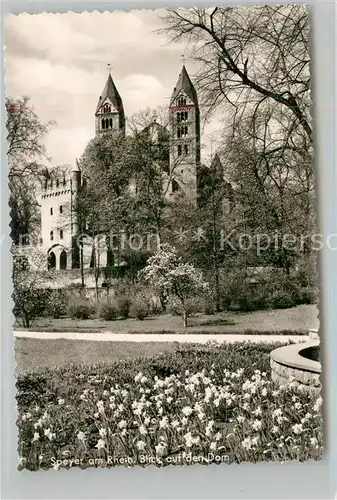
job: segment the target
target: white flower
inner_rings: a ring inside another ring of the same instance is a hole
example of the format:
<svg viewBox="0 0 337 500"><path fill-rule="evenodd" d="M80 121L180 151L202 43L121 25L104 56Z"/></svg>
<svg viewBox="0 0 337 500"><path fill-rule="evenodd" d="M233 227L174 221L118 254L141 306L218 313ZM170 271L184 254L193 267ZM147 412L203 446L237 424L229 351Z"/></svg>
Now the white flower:
<svg viewBox="0 0 337 500"><path fill-rule="evenodd" d="M300 410L302 408L302 404L298 402L297 401L294 405L294 407L296 410Z"/></svg>
<svg viewBox="0 0 337 500"><path fill-rule="evenodd" d="M102 449L105 448L105 441L103 439L99 439L96 445L94 446L98 449Z"/></svg>
<svg viewBox="0 0 337 500"><path fill-rule="evenodd" d="M65 401L64 399L60 398L59 397L58 402L59 405L63 405Z"/></svg>
<svg viewBox="0 0 337 500"><path fill-rule="evenodd" d="M125 428L121 430L121 436L125 436L127 433L127 432L126 428Z"/></svg>
<svg viewBox="0 0 337 500"><path fill-rule="evenodd" d="M282 411L281 408L276 408L278 409L274 410L272 414L273 418L280 417L282 415Z"/></svg>
<svg viewBox="0 0 337 500"><path fill-rule="evenodd" d="M205 413L201 411L201 412L198 413L198 417L201 422L205 417Z"/></svg>
<svg viewBox="0 0 337 500"><path fill-rule="evenodd" d="M245 421L245 417L241 415L240 414L237 418L237 420L239 423L243 423L241 422Z"/></svg>
<svg viewBox="0 0 337 500"><path fill-rule="evenodd" d="M102 439L106 438L107 436L107 430L105 428L101 428L99 431L99 434Z"/></svg>
<svg viewBox="0 0 337 500"><path fill-rule="evenodd" d="M254 414L256 416L260 416L262 413L261 407L259 406L258 406L255 411L252 412L252 414Z"/></svg>
<svg viewBox="0 0 337 500"><path fill-rule="evenodd" d="M177 420L175 420L171 422L171 426L172 428L176 428L179 427L179 421Z"/></svg>
<svg viewBox="0 0 337 500"><path fill-rule="evenodd" d="M139 427L139 431L141 435L145 435L147 434L147 430L145 426L142 423Z"/></svg>
<svg viewBox="0 0 337 500"><path fill-rule="evenodd" d="M264 387L261 392L261 395L264 397L268 396L267 395L267 389Z"/></svg>
<svg viewBox="0 0 337 500"><path fill-rule="evenodd" d="M212 442L210 445L210 449L213 451L215 451L217 448L217 444L216 442Z"/></svg>
<svg viewBox="0 0 337 500"><path fill-rule="evenodd" d="M320 408L322 405L322 398L320 397L318 397L313 407L314 411L317 413L318 413Z"/></svg>
<svg viewBox="0 0 337 500"><path fill-rule="evenodd" d="M103 414L104 412L104 402L100 400L100 401L97 402L98 413L99 413Z"/></svg>
<svg viewBox="0 0 337 500"><path fill-rule="evenodd" d="M181 420L181 424L184 426L188 424L188 419L187 417L183 417Z"/></svg>
<svg viewBox="0 0 337 500"><path fill-rule="evenodd" d="M194 443L195 445L195 439L197 438L193 438L193 437L190 431L184 435L184 437L185 443L187 447L192 447Z"/></svg>
<svg viewBox="0 0 337 500"><path fill-rule="evenodd" d="M121 392L121 397L122 395L123 399L127 398L128 394L128 391L125 389L124 388Z"/></svg>
<svg viewBox="0 0 337 500"><path fill-rule="evenodd" d="M142 372L140 372L135 376L134 381L137 382L143 377L143 376Z"/></svg>
<svg viewBox="0 0 337 500"><path fill-rule="evenodd" d="M261 420L255 420L252 424L252 428L256 431L260 430L262 426L262 424Z"/></svg>
<svg viewBox="0 0 337 500"><path fill-rule="evenodd" d="M49 428L44 430L44 434L51 442L55 436L55 433L52 433L51 429Z"/></svg>
<svg viewBox="0 0 337 500"><path fill-rule="evenodd" d="M122 412L124 409L124 404L119 404L118 407L117 406L119 412Z"/></svg>
<svg viewBox="0 0 337 500"><path fill-rule="evenodd" d="M157 456L162 457L165 452L167 445L163 442L159 442L158 445L155 446L155 448Z"/></svg>
<svg viewBox="0 0 337 500"><path fill-rule="evenodd" d="M169 405L173 400L173 399L170 395L169 398L168 396L166 400Z"/></svg>
<svg viewBox="0 0 337 500"><path fill-rule="evenodd" d="M219 441L220 440L222 436L221 432L217 432L214 436L215 441Z"/></svg>
<svg viewBox="0 0 337 500"><path fill-rule="evenodd" d="M85 442L85 437L86 437L84 432L80 431L79 431L77 435L77 439L80 441Z"/></svg>
<svg viewBox="0 0 337 500"><path fill-rule="evenodd" d="M169 421L167 416L164 416L160 421L159 426L160 428L165 429L168 427Z"/></svg>
<svg viewBox="0 0 337 500"><path fill-rule="evenodd" d="M318 445L318 441L316 437L312 437L311 439L310 437L310 441L311 445L315 446Z"/></svg>
<svg viewBox="0 0 337 500"><path fill-rule="evenodd" d="M255 437L251 438L251 443L254 447L255 446L258 444L258 438L257 436L253 436Z"/></svg>
<svg viewBox="0 0 337 500"><path fill-rule="evenodd" d="M32 442L38 441L40 437L39 433L37 432L35 432L33 437Z"/></svg>
<svg viewBox="0 0 337 500"><path fill-rule="evenodd" d="M192 414L193 410L191 407L187 406L186 405L183 409L182 407L182 413L186 416L188 416Z"/></svg>
<svg viewBox="0 0 337 500"><path fill-rule="evenodd" d="M303 429L302 424L296 424L292 426L292 429L294 433L298 435L299 434L303 431Z"/></svg>
<svg viewBox="0 0 337 500"><path fill-rule="evenodd" d="M145 442L141 440L140 440L136 442L136 446L138 450L143 451L145 450Z"/></svg>
<svg viewBox="0 0 337 500"><path fill-rule="evenodd" d="M125 420L121 420L118 424L118 426L121 430L122 429L127 427L127 422Z"/></svg>
<svg viewBox="0 0 337 500"><path fill-rule="evenodd" d="M252 445L251 439L248 437L244 439L241 443L241 445L244 449L249 450L251 449Z"/></svg>
<svg viewBox="0 0 337 500"><path fill-rule="evenodd" d="M275 434L279 432L279 427L274 425L271 430L272 433Z"/></svg>

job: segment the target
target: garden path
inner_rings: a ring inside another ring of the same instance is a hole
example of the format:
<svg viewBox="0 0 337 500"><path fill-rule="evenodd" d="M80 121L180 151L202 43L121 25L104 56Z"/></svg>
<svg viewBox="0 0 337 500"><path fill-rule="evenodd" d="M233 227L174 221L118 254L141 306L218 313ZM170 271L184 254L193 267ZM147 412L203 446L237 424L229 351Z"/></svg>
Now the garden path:
<svg viewBox="0 0 337 500"><path fill-rule="evenodd" d="M222 343L230 343L242 341L261 342L273 343L274 342L286 342L289 340L296 342L303 342L309 340L309 336L305 335L250 334L195 334L191 333L181 334L148 334L134 333L130 334L124 333L114 333L106 332L102 333L72 332L44 332L22 331L14 331L15 338L50 339L87 340L93 341L140 342L168 342L191 343L197 343L204 344L210 341Z"/></svg>

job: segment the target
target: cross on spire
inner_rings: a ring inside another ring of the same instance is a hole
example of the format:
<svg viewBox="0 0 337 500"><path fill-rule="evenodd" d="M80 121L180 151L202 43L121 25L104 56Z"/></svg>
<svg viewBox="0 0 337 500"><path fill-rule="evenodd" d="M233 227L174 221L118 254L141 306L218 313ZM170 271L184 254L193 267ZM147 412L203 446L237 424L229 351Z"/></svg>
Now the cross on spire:
<svg viewBox="0 0 337 500"><path fill-rule="evenodd" d="M110 63L107 63L107 69L110 76L111 72L112 68Z"/></svg>
<svg viewBox="0 0 337 500"><path fill-rule="evenodd" d="M181 60L183 65L185 64L185 56L183 53L181 56Z"/></svg>

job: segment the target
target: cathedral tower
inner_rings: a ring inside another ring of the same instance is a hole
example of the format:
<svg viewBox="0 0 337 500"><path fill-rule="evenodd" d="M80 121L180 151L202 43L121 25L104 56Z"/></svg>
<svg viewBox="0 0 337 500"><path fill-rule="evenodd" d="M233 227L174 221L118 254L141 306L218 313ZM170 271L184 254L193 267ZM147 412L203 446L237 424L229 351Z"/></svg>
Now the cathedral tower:
<svg viewBox="0 0 337 500"><path fill-rule="evenodd" d="M184 65L183 66L170 100L170 169L172 181L172 185L171 194L181 191L192 200L196 200L197 194L197 174L200 163L200 115L196 90L190 78Z"/></svg>
<svg viewBox="0 0 337 500"><path fill-rule="evenodd" d="M125 116L121 97L114 83L110 73L109 74L107 81L102 94L99 99L95 114L95 124L96 136L111 135L119 132L125 136Z"/></svg>

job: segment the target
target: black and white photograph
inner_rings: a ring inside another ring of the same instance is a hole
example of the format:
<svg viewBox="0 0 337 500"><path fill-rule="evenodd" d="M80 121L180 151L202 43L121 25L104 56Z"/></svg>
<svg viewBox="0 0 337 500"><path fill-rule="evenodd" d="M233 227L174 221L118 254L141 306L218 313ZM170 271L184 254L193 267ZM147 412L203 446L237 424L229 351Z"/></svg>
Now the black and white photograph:
<svg viewBox="0 0 337 500"><path fill-rule="evenodd" d="M307 5L290 4L233 6L73 13L9 14L4 18L6 126L12 273L13 324L17 418L17 468L25 471L124 467L209 466L264 462L315 461L323 459L323 432L317 255L326 243L316 227L316 191L311 88L310 15Z"/></svg>

